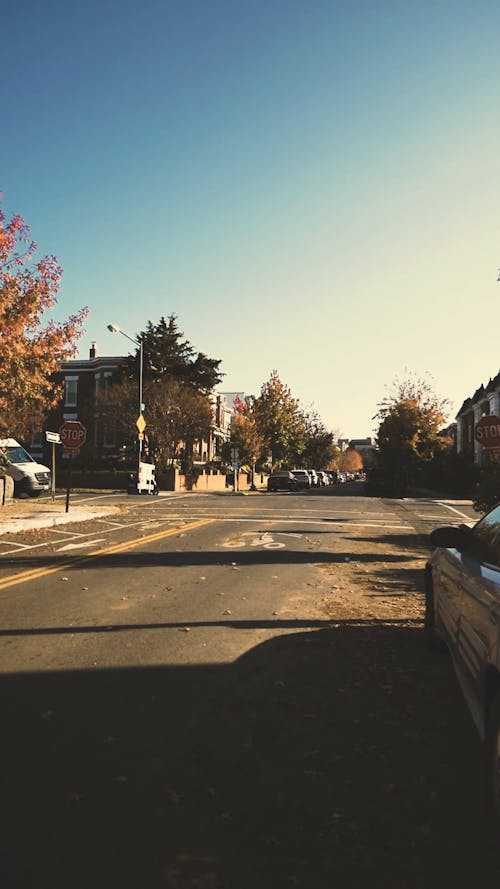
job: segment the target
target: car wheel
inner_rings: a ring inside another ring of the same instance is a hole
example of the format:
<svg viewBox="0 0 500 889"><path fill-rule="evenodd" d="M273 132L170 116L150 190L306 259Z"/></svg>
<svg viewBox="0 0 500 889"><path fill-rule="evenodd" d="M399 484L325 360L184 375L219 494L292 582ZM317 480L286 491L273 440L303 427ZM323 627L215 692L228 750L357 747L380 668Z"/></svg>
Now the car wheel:
<svg viewBox="0 0 500 889"><path fill-rule="evenodd" d="M491 831L491 841L494 846L500 849L500 691L493 700L489 713L486 731L484 748L485 754L485 786L487 804L488 824Z"/></svg>
<svg viewBox="0 0 500 889"><path fill-rule="evenodd" d="M434 595L431 568L426 569L425 586L425 604L424 627L427 648L431 651L442 652L447 650L446 644L436 629Z"/></svg>

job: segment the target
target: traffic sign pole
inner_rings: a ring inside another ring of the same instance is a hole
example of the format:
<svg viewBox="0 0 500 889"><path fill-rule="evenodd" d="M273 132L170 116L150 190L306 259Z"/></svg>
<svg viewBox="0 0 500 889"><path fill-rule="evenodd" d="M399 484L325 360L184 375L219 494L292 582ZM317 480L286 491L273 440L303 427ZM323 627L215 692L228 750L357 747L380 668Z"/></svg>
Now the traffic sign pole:
<svg viewBox="0 0 500 889"><path fill-rule="evenodd" d="M56 468L55 453L55 449L56 443L52 441L52 471L51 486L52 500L54 503L55 497L55 478Z"/></svg>
<svg viewBox="0 0 500 889"><path fill-rule="evenodd" d="M69 501L71 485L71 481L72 459L74 454L78 455L80 447L84 445L86 441L86 428L80 421L72 420L67 420L61 426L59 430L60 439L64 447L64 452L69 454L68 477L66 496L66 507L65 511L69 512Z"/></svg>
<svg viewBox="0 0 500 889"><path fill-rule="evenodd" d="M52 462L51 485L51 489L52 501L54 502L55 498L56 476L56 469L55 450L56 444L62 444L60 434L55 432L47 431L45 433L46 441L52 444Z"/></svg>
<svg viewBox="0 0 500 889"><path fill-rule="evenodd" d="M67 513L69 510L69 504L71 484L72 457L72 453L70 450L69 457L68 475L67 486L66 497L65 512Z"/></svg>

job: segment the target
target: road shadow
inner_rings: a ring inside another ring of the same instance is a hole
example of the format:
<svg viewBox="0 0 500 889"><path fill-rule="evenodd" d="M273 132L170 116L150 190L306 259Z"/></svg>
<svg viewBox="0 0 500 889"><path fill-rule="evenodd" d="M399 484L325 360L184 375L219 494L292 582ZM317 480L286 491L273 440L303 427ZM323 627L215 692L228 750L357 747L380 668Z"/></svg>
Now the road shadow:
<svg viewBox="0 0 500 889"><path fill-rule="evenodd" d="M480 790L480 746L447 659L431 657L424 648L422 630L397 622L347 621L330 628L283 634L254 648L234 664L8 675L0 677L3 830L0 872L3 886L41 889L131 887L146 889L322 889L337 885L358 889L363 885L393 889L472 885L498 877L497 864L486 846Z"/></svg>
<svg viewBox="0 0 500 889"><path fill-rule="evenodd" d="M411 550L415 551L417 555L428 555L434 548L429 535L415 532L410 532L403 534L393 533L377 534L376 543L388 547L393 547L399 551L403 550L407 551ZM344 539L359 542L373 543L373 538L360 536L354 537L345 536Z"/></svg>
<svg viewBox="0 0 500 889"><path fill-rule="evenodd" d="M352 558L363 563L379 562L381 558L379 553L356 553L355 557L349 552L335 552L312 549L299 551L288 548L278 549L271 546L267 548L253 548L250 552L236 547L230 547L215 551L188 550L164 552L160 551L131 551L90 556L73 555L67 552L57 555L52 553L44 555L18 554L9 557L1 564L8 569L27 568L33 569L54 566L60 566L90 569L115 568L133 568L211 566L239 567L265 565L307 565L344 562ZM388 553L383 556L384 561L395 563L406 562L411 556L398 553Z"/></svg>

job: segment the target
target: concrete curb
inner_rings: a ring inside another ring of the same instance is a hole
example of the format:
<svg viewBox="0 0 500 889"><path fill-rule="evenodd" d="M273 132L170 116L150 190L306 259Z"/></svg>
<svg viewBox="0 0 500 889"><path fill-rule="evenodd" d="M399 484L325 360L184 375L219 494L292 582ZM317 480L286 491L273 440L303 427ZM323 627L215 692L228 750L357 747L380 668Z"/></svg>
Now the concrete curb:
<svg viewBox="0 0 500 889"><path fill-rule="evenodd" d="M25 515L12 516L6 521L0 521L0 536L11 533L54 527L58 525L88 521L105 516L120 514L120 509L116 507L89 508L71 507L67 513L63 511L49 510L43 515L35 515L31 512Z"/></svg>

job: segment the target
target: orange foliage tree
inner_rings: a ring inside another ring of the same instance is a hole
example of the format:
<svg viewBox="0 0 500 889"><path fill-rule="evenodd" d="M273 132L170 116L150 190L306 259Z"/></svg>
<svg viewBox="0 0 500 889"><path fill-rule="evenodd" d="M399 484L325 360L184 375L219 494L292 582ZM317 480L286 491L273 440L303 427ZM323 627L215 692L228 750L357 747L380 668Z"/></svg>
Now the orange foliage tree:
<svg viewBox="0 0 500 889"><path fill-rule="evenodd" d="M251 404L244 401L237 395L234 402L234 416L231 423L230 436L230 447L239 449L239 464L254 467L264 451L265 447L264 439L257 427ZM229 450L226 446L226 456L229 457Z"/></svg>
<svg viewBox="0 0 500 889"><path fill-rule="evenodd" d="M75 341L81 336L83 323L89 309L84 308L63 322L58 323L52 320L42 325L42 314L56 305L62 270L54 256L44 256L36 262L32 258L37 246L30 238L30 229L18 214L8 220L0 208L0 436L10 435L22 438L39 425L49 410L57 404L62 393L51 377L62 361L76 353Z"/></svg>
<svg viewBox="0 0 500 889"><path fill-rule="evenodd" d="M363 459L361 454L355 448L349 448L340 454L338 463L340 471L355 472L363 470Z"/></svg>

